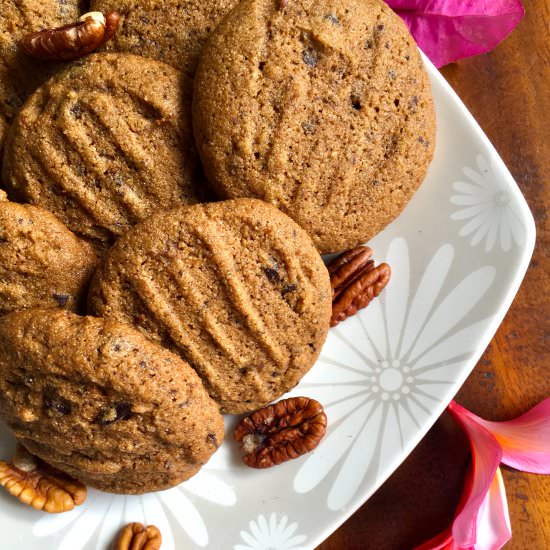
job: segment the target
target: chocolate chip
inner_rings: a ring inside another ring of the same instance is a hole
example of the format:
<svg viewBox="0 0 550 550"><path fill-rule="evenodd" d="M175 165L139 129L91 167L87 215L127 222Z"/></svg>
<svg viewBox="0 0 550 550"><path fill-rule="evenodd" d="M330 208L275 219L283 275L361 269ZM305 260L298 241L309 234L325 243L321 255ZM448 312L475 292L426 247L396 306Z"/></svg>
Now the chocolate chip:
<svg viewBox="0 0 550 550"><path fill-rule="evenodd" d="M207 442L213 444L217 449L219 446L219 444L216 435L213 433L208 433L207 436Z"/></svg>
<svg viewBox="0 0 550 550"><path fill-rule="evenodd" d="M59 414L64 416L70 414L72 409L70 402L57 394L55 388L48 387L45 394L43 398L43 406L47 412L51 412Z"/></svg>
<svg viewBox="0 0 550 550"><path fill-rule="evenodd" d="M297 284L286 284L281 291L283 295L293 292L297 290L298 286Z"/></svg>
<svg viewBox="0 0 550 550"><path fill-rule="evenodd" d="M326 19L331 23L335 25L340 25L340 21L339 20L336 16L332 14L329 14L325 16L325 20Z"/></svg>
<svg viewBox="0 0 550 550"><path fill-rule="evenodd" d="M360 99L358 96L353 95L351 98L351 103L352 107L356 110L361 110L362 107Z"/></svg>
<svg viewBox="0 0 550 550"><path fill-rule="evenodd" d="M311 67L315 67L317 64L319 57L319 53L314 50L310 49L308 50L304 50L302 53L302 58L305 64Z"/></svg>
<svg viewBox="0 0 550 550"><path fill-rule="evenodd" d="M372 49L374 46L374 40L371 39L367 39L365 43L364 49Z"/></svg>
<svg viewBox="0 0 550 550"><path fill-rule="evenodd" d="M114 345L113 348L114 351L117 352L121 351L121 345L117 343L117 344Z"/></svg>
<svg viewBox="0 0 550 550"><path fill-rule="evenodd" d="M273 283L277 283L281 281L281 277L280 277L278 264L275 262L273 262L272 267L264 267L262 268L265 274L269 281Z"/></svg>
<svg viewBox="0 0 550 550"><path fill-rule="evenodd" d="M119 421L128 419L132 415L131 408L131 404L124 402L120 402L113 405L102 408L99 413L96 419L98 423L104 425L108 425Z"/></svg>
<svg viewBox="0 0 550 550"><path fill-rule="evenodd" d="M82 108L80 104L76 102L70 109L71 114L73 115L76 120L77 118L77 120L82 118Z"/></svg>
<svg viewBox="0 0 550 550"><path fill-rule="evenodd" d="M376 28L376 29L378 32L382 32L384 30L384 26L383 24L379 24Z"/></svg>
<svg viewBox="0 0 550 550"><path fill-rule="evenodd" d="M117 416L117 420L124 420L129 418L131 414L131 404L127 403L118 403L115 405Z"/></svg>
<svg viewBox="0 0 550 550"><path fill-rule="evenodd" d="M67 294L63 293L53 293L52 295L54 299L59 305L61 307L65 307L67 304L70 298L71 297Z"/></svg>

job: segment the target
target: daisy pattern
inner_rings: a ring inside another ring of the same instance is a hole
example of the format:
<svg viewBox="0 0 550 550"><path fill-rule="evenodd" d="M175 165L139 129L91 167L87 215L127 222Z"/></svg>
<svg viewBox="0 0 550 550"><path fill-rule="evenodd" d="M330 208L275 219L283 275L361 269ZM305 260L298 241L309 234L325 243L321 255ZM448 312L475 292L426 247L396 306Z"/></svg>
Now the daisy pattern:
<svg viewBox="0 0 550 550"><path fill-rule="evenodd" d="M366 309L331 331L318 363L293 394L304 394L319 400L325 407L329 423L327 435L315 452L308 457L294 478L294 489L299 493L308 493L332 472L336 475L326 499L330 510L342 510L352 499L365 479L376 479L383 469L390 468L395 459L430 418L435 406L446 398L442 386L450 386L456 382L461 365L479 345L478 339L489 319L465 325L463 321L476 306L492 284L497 271L491 266L483 267L472 272L445 294L441 292L453 263L455 249L449 244L443 245L435 254L427 266L414 266L413 276L420 280L416 289L410 289L411 270L406 240L398 238L391 243L385 259L392 267L391 292L386 292Z"/></svg>
<svg viewBox="0 0 550 550"><path fill-rule="evenodd" d="M497 176L497 171L492 168L483 156L477 155L477 171L469 167L464 167L463 172L468 181L458 181L453 184L454 190L460 194L451 196L451 203L463 207L451 214L451 219L466 222L459 231L460 236L471 236L470 245L476 246L485 240L485 250L490 253L498 242L503 251L509 251L514 243L519 246L523 245L525 241L525 229L520 213L509 189L507 190Z"/></svg>
<svg viewBox="0 0 550 550"><path fill-rule="evenodd" d="M61 541L57 550L78 550L84 548L91 541L96 542L91 547L97 550L104 550L110 546L119 529L124 525L131 522L156 525L160 529L163 539L162 550L175 550L176 546L174 538L173 527L179 525L196 546L205 547L209 541L208 531L204 521L194 502L193 496L197 496L214 505L233 506L236 502L236 495L232 487L222 480L228 463L227 449L222 446L200 473L184 483L169 490L137 496L114 495L93 490L89 491L88 497L84 504L68 513L44 517L33 525L33 534L37 537L46 537L61 533Z"/></svg>
<svg viewBox="0 0 550 550"><path fill-rule="evenodd" d="M249 531L241 531L240 535L242 539L246 544L238 544L234 546L234 550L305 550L305 547L300 546L308 539L305 535L295 535L299 525L296 522L288 524L288 516L283 514L278 521L276 513L272 513L268 519L262 514L255 520L249 522Z"/></svg>

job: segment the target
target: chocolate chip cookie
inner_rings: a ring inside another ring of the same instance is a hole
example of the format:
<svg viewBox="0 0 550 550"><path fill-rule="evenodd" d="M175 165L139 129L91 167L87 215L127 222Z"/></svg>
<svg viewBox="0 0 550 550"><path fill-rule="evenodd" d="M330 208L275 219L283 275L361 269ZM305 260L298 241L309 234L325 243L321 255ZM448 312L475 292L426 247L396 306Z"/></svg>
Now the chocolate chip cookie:
<svg viewBox="0 0 550 550"><path fill-rule="evenodd" d="M6 131L20 107L28 96L41 84L58 69L61 65L41 62L30 58L19 52L17 48L17 41L27 34L46 28L57 27L77 20L81 12L80 0L0 0L0 166L2 148Z"/></svg>
<svg viewBox="0 0 550 550"><path fill-rule="evenodd" d="M4 192L0 190L0 316L15 310L37 307L61 307L74 310L81 306L97 263L97 259L90 245L80 240L71 232L51 213L39 207L8 202Z"/></svg>
<svg viewBox="0 0 550 550"><path fill-rule="evenodd" d="M91 0L91 10L106 12L116 10L121 16L121 24L114 38L103 48L109 51L127 52L153 58L168 63L190 75L194 73L201 49L209 33L237 2L237 0L188 0L184 2L180 0Z"/></svg>
<svg viewBox="0 0 550 550"><path fill-rule="evenodd" d="M349 249L375 235L401 212L423 179L433 154L435 125L430 86L419 52L404 23L381 0L293 0L283 3L272 0L243 0L211 34L203 50L196 75L193 105L195 138L207 176L222 198L257 197L276 205L307 230L322 253Z"/></svg>
<svg viewBox="0 0 550 550"><path fill-rule="evenodd" d="M165 489L191 477L212 455L223 440L223 421L216 404L208 396L195 372L180 358L143 337L138 331L117 322L90 317L80 317L70 312L38 309L12 313L0 319L0 415L24 446L46 462L86 484L109 492L134 494Z"/></svg>
<svg viewBox="0 0 550 550"><path fill-rule="evenodd" d="M292 388L313 364L326 337L331 313L331 290L327 269L308 235L289 218L271 205L255 199L241 199L180 208L157 214L135 227L117 241L94 278L90 291L89 308L95 314L136 326L151 339L179 354L197 371L210 394L219 404L223 412L240 413L257 409Z"/></svg>
<svg viewBox="0 0 550 550"><path fill-rule="evenodd" d="M116 237L157 210L198 201L196 183L198 162L190 127L190 91L181 72L161 62L132 55L103 53L92 55L71 65L36 91L21 110L8 134L3 170L5 186L14 197L42 206L53 212L72 230L80 236L93 242L100 251L109 246Z"/></svg>

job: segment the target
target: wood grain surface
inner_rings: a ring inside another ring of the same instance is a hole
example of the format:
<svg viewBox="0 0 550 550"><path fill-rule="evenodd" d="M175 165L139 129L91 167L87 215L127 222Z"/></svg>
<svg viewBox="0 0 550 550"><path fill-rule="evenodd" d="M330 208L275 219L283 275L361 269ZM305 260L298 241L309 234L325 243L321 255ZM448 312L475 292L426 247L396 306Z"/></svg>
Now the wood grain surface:
<svg viewBox="0 0 550 550"><path fill-rule="evenodd" d="M550 229L548 218L550 203L550 0L524 0L527 15L512 35L491 53L446 67L441 71L469 108L499 152L516 179L532 210L537 224L537 245L528 273L512 306L491 344L456 398L459 403L485 418L499 420L515 417L550 395ZM319 550L365 549L388 550L408 550L436 534L449 524L461 490L468 459L468 445L466 439L445 413L413 453L371 499L321 546ZM514 538L505 546L507 550L550 550L550 476L525 474L504 468L504 474Z"/></svg>

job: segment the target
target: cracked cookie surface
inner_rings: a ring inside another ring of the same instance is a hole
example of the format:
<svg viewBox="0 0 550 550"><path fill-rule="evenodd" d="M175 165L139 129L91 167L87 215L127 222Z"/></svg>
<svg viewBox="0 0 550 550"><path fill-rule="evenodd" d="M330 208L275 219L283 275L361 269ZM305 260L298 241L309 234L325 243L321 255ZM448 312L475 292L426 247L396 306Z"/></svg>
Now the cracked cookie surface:
<svg viewBox="0 0 550 550"><path fill-rule="evenodd" d="M116 11L121 15L122 21L119 29L111 42L104 46L104 50L110 51L131 53L160 60L177 68L189 75L193 75L202 48L208 35L228 12L236 5L237 0L188 0L184 3L180 0L91 0L91 10L104 12Z"/></svg>
<svg viewBox="0 0 550 550"><path fill-rule="evenodd" d="M180 208L157 214L134 228L117 241L94 278L90 292L89 307L93 313L137 326L144 334L180 355L198 372L211 396L219 403L223 412L240 413L257 409L293 388L314 363L326 338L331 311L331 290L327 269L308 235L289 218L272 206L256 199L241 199Z"/></svg>
<svg viewBox="0 0 550 550"><path fill-rule="evenodd" d="M222 443L224 434L223 421L215 402L210 399L196 373L180 358L150 341L131 327L109 320L79 316L63 311L37 309L11 313L0 320L0 415L19 440L29 451L53 466L88 485L110 492L136 494L169 488L194 475Z"/></svg>
<svg viewBox="0 0 550 550"><path fill-rule="evenodd" d="M158 210L199 201L200 185L199 163L190 128L190 91L183 74L167 64L133 55L104 53L91 55L70 65L34 93L19 113L8 134L3 168L4 182L11 197L42 206L55 214L75 233L93 243L100 253L130 227Z"/></svg>
<svg viewBox="0 0 550 550"><path fill-rule="evenodd" d="M39 207L8 202L0 189L0 316L13 311L32 307L78 309L85 301L89 283L97 265L97 259L90 245L80 240L59 221L53 214Z"/></svg>
<svg viewBox="0 0 550 550"><path fill-rule="evenodd" d="M196 142L209 180L220 196L226 198L257 197L275 205L308 231L322 254L349 249L371 238L401 212L423 179L433 154L435 128L430 86L419 52L404 23L380 0L291 0L281 10L274 0L243 0L222 22L210 36L204 48L196 75L193 114Z"/></svg>

